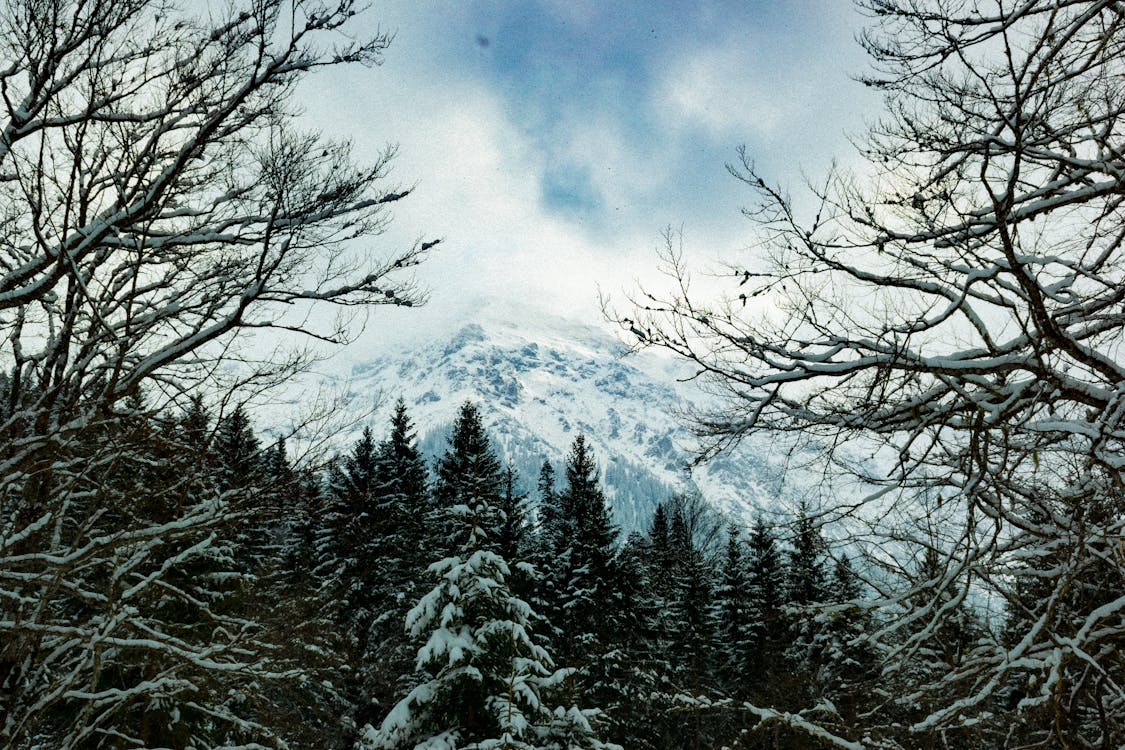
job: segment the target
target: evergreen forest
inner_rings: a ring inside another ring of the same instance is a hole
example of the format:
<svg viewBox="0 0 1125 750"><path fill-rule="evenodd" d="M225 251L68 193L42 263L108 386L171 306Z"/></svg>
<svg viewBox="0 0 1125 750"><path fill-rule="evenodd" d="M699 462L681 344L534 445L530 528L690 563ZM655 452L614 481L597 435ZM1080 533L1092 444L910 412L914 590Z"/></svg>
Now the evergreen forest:
<svg viewBox="0 0 1125 750"><path fill-rule="evenodd" d="M184 563L175 577L135 603L144 625L200 652L186 663L175 650L161 658L122 643L94 690L142 676L167 682L158 694L114 714L111 725L131 726L144 747L249 747L267 736L296 748L821 748L853 735L873 739L870 716L879 716L880 741L918 747L989 747L999 732L1034 744L1047 711L1024 714L1015 726L1010 713L1034 672L1016 673L994 701L996 723L925 733L903 731L932 710L921 691L997 637L1020 631L1017 613L998 623L968 601L942 600L950 612L929 648L913 650L888 674L883 654L861 636L886 627L871 602L878 595L825 537L832 530L806 506L759 516L751 527L723 521L698 495L674 495L658 506L646 530L621 537L600 485L598 461L580 434L561 467L545 461L537 478L518 477L493 446L473 402L461 405L442 454L431 464L421 455L408 409L400 398L381 434L366 428L346 453L313 470L293 465L283 440L263 441L241 407L215 418L198 398L183 412L150 412L138 400L90 440L114 446L115 460L87 490L90 498L111 490L131 499L150 522L170 524L193 494L223 498L222 522L170 536L165 554ZM42 718L43 738L78 732L85 695L56 701ZM921 608L939 579L932 549L902 549ZM238 659L226 673L205 661L217 633ZM108 536L119 518L105 513L96 532ZM908 631L892 649L906 649L917 633ZM81 598L61 592L78 609ZM820 726L837 736L819 739ZM914 632L930 626L919 617Z"/></svg>

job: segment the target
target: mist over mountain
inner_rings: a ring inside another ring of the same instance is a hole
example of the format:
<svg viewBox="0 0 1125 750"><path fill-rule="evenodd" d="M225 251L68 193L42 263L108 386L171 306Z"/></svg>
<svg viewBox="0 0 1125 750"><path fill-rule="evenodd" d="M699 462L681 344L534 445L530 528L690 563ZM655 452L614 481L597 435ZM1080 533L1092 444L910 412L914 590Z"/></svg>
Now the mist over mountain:
<svg viewBox="0 0 1125 750"><path fill-rule="evenodd" d="M677 492L698 490L721 513L746 520L756 507L773 505L782 485L779 461L763 445L750 445L687 473L693 440L680 417L701 395L690 385L677 380L687 374L682 364L652 353L628 354L626 345L602 328L509 305L480 305L446 333L354 364L346 384L357 410L382 402L371 423L378 431L391 401L402 395L417 426L423 450L432 457L444 451L449 427L460 405L468 399L477 403L492 437L519 474L522 491L531 493L543 459L551 460L559 470L573 438L583 432L594 449L617 523L627 532L647 525L655 505Z"/></svg>

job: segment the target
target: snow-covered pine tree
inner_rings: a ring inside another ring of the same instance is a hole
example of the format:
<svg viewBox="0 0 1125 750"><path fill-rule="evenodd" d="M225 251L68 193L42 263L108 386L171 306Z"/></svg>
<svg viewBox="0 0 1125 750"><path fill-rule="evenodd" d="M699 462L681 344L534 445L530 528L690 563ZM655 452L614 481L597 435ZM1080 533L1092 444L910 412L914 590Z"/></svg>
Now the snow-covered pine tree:
<svg viewBox="0 0 1125 750"><path fill-rule="evenodd" d="M528 504L528 496L519 490L519 478L512 464L508 463L503 472L503 489L500 501L500 509L503 516L503 523L498 531L497 544L499 553L507 560L515 560L528 561L532 560L532 531L529 519ZM533 580L520 569L514 569L509 583L516 595L523 599L533 602ZM537 568L537 575L541 568Z"/></svg>
<svg viewBox="0 0 1125 750"><path fill-rule="evenodd" d="M423 566L424 551L431 541L426 520L432 508L428 490L428 471L417 443L417 437L404 400L400 397L395 405L388 437L379 445L375 458L375 503L379 513L386 519L386 554L388 563L393 562L404 569L403 575L410 577Z"/></svg>
<svg viewBox="0 0 1125 750"><path fill-rule="evenodd" d="M379 572L378 580L372 582L372 594L383 603L384 614L388 605L415 600L417 592L408 587L420 577L427 563L425 557L435 540L428 522L433 506L428 489L429 476L425 461L417 445L416 435L404 401L401 397L396 403L391 419L389 435L377 447L373 460L372 503L380 520L381 539L378 551L372 562ZM399 623L406 607L400 607L394 620Z"/></svg>
<svg viewBox="0 0 1125 750"><path fill-rule="evenodd" d="M861 582L847 555L841 552L834 560L828 594L830 606L821 617L826 623L823 629L825 644L821 681L826 687L842 723L847 727L849 734L854 734L860 729L858 725L860 713L863 707L872 705L873 686L870 681L876 677L876 655L864 636L871 631L874 622L863 600Z"/></svg>
<svg viewBox="0 0 1125 750"><path fill-rule="evenodd" d="M500 471L473 404L465 404L456 423L449 451L438 466L447 527L452 533L454 554L431 565L428 572L438 582L406 616L407 629L413 636L425 639L416 661L416 686L388 713L379 728L365 727L359 747L374 750L525 750L614 747L598 740L590 722L598 712L553 705L570 669L555 669L553 659L534 637L532 608L512 593L508 583L512 568L498 551L495 536L503 521L494 474ZM466 474L453 474L458 467Z"/></svg>
<svg viewBox="0 0 1125 750"><path fill-rule="evenodd" d="M299 470L290 462L285 440L280 438L262 453L260 490L255 494L261 501L258 517L267 536L258 538L255 570L237 599L240 610L247 617L255 617L268 641L273 645L273 660L277 669L289 671L291 678L262 683L239 695L245 711L266 726L276 727L292 747L341 748L352 739L343 734L339 716L354 709L339 688L350 683L340 677L347 672L351 634L333 621L333 607L325 607L327 591L322 591L320 579L313 574L313 518L320 499L320 483L312 480L309 470Z"/></svg>
<svg viewBox="0 0 1125 750"><path fill-rule="evenodd" d="M715 573L712 563L696 535L704 536L701 498L697 495L678 495L671 500L669 543L672 562L671 575L669 622L671 635L672 683L677 693L695 696L711 693L715 689L716 644L713 611L713 585ZM711 733L712 719L697 707L688 712L672 717L668 724L675 747L697 749L712 746L715 739Z"/></svg>
<svg viewBox="0 0 1125 750"><path fill-rule="evenodd" d="M655 508L649 535L649 544L653 561L658 568L664 571L669 570L671 565L671 555L670 530L665 502L660 504Z"/></svg>
<svg viewBox="0 0 1125 750"><path fill-rule="evenodd" d="M350 722L365 718L363 712L368 704L366 668L369 664L366 657L372 624L381 610L379 584L384 571L379 566L384 540L385 522L376 503L377 480L376 471L377 444L370 428L364 429L347 455L338 458L328 467L324 481L323 515L317 523L315 551L317 560L314 574L321 582L321 599L326 610L332 613L335 625L344 635L341 657L346 667L336 680L346 703Z"/></svg>
<svg viewBox="0 0 1125 750"><path fill-rule="evenodd" d="M237 404L233 410L218 418L211 444L213 459L218 468L219 488L237 498L237 531L234 537L236 558L239 570L248 577L254 575L269 553L271 530L271 507L276 502L268 485L269 453L264 450L243 404Z"/></svg>
<svg viewBox="0 0 1125 750"><path fill-rule="evenodd" d="M381 522L379 547L371 562L373 574L368 585L376 613L369 627L365 650L360 656L362 704L357 707L356 720L360 724L376 721L381 715L381 707L398 696L401 686L398 678L411 669L413 658L412 648L402 629L403 618L420 594L427 561L424 557L432 551L437 540L429 523L433 505L428 489L428 471L416 441L416 434L403 399L398 398L391 417L389 434L375 450L373 503Z"/></svg>
<svg viewBox="0 0 1125 750"><path fill-rule="evenodd" d="M572 445L565 468L566 484L559 497L562 510L570 514L572 534L563 541L563 554L568 556L567 577L562 593L565 642L565 653L579 663L588 663L608 640L612 632L612 609L609 605L613 594L615 571L613 567L614 547L618 531L611 520L593 454L583 434L578 434Z"/></svg>
<svg viewBox="0 0 1125 750"><path fill-rule="evenodd" d="M483 528L477 530L478 543L491 548L497 543L500 522L498 512L503 486L502 467L481 420L479 409L473 402L465 401L454 423L447 450L437 461L434 494L436 505L431 521L438 536L436 541L438 548L450 551L459 549L467 532L458 515L464 507L472 508L481 503L493 516Z"/></svg>
<svg viewBox="0 0 1125 750"><path fill-rule="evenodd" d="M670 539L674 561L672 578L673 590L671 613L675 644L674 648L680 668L677 678L681 689L697 692L712 684L715 640L714 621L712 616L714 571L689 529L686 514L687 498L674 498Z"/></svg>
<svg viewBox="0 0 1125 750"><path fill-rule="evenodd" d="M1122 546L1125 535L1125 494L1102 490L1090 491L1076 476L1063 493L1043 486L1025 500L1018 531L1010 543L1015 561L1008 569L1010 580L1005 590L1006 610L1001 637L1004 652L1011 655L1013 666L1001 705L1006 712L1019 707L1016 726L1007 728L1029 746L1053 744L1053 737L1100 737L1104 744L1125 747L1125 728L1106 719L1125 712L1125 696L1098 699L1099 681L1088 676L1097 672L1106 683L1125 684L1125 635L1117 634L1115 649L1107 644L1098 653L1103 658L1097 671L1083 658L1056 658L1057 652L1044 644L1036 649L1025 635L1040 629L1055 633L1081 630L1095 613L1114 609L1113 601L1121 595L1125 557ZM1067 524L1057 524L1077 507L1082 508L1080 516ZM1091 526L1117 530L1116 534L1104 535L1091 532ZM1063 701L1058 697L1069 691L1073 698ZM1079 549L1079 563L1070 558ZM1060 578L1059 571L1069 568L1070 572Z"/></svg>
<svg viewBox="0 0 1125 750"><path fill-rule="evenodd" d="M824 601L826 597L828 580L826 568L827 556L827 547L822 535L819 524L808 505L802 501L798 507L793 523L793 533L791 538L786 582L787 598L794 605L802 606Z"/></svg>
<svg viewBox="0 0 1125 750"><path fill-rule="evenodd" d="M783 672L782 654L788 639L787 619L783 612L785 585L785 573L784 562L774 530L760 514L756 519L750 537L747 564L747 591L752 623L750 661L747 671L746 690L756 700L768 697L773 699L781 692L779 675Z"/></svg>
<svg viewBox="0 0 1125 750"><path fill-rule="evenodd" d="M624 644L627 639L623 631L624 587L615 557L615 547L618 531L611 519L608 505L600 483L600 474L591 449L583 434L579 434L572 444L565 471L566 483L559 497L559 506L570 520L563 526L568 533L559 552L561 628L558 650L565 655L565 665L577 667L577 676L571 686L584 701L603 707L611 715L630 702L629 676L636 666L626 662Z"/></svg>
<svg viewBox="0 0 1125 750"><path fill-rule="evenodd" d="M251 486L263 471L263 459L260 441L255 434L248 415L243 405L239 403L234 410L219 419L213 442L213 449L221 467L220 478L223 488Z"/></svg>
<svg viewBox="0 0 1125 750"><path fill-rule="evenodd" d="M289 509L287 523L288 535L284 552L286 568L292 579L315 581L318 587L324 583L323 575L329 567L322 564L320 552L325 540L325 517L330 506L325 482L319 472L310 467L304 467L296 472L295 504Z"/></svg>
<svg viewBox="0 0 1125 750"><path fill-rule="evenodd" d="M261 511L265 513L265 523L268 534L262 551L275 572L290 580L294 580L294 567L300 567L305 576L301 581L304 586L309 584L311 541L309 533L309 509L319 495L306 480L308 472L299 470L292 464L285 438L279 436L263 454ZM298 564L297 556L303 557Z"/></svg>
<svg viewBox="0 0 1125 750"><path fill-rule="evenodd" d="M541 466L537 482L538 503L534 539L529 559L536 569L537 576L531 600L538 615L542 620L543 634L548 637L557 653L562 653L564 612L563 607L563 591L566 587L570 556L569 542L573 537L573 519L561 505L562 499L556 487L556 473L550 461L544 460Z"/></svg>
<svg viewBox="0 0 1125 750"><path fill-rule="evenodd" d="M263 454L264 485L267 491L266 503L273 520L283 524L285 536L291 533L293 514L301 504L302 487L299 474L293 467L290 457L287 442L284 437L278 437Z"/></svg>
<svg viewBox="0 0 1125 750"><path fill-rule="evenodd" d="M673 581L673 573L675 564L666 504L661 502L655 509L650 530L647 536L646 567L651 588L650 594L654 601L655 620L652 627L652 648L654 655L664 666L663 675L671 675L670 655L674 638L673 623L671 613L674 592Z"/></svg>
<svg viewBox="0 0 1125 750"><path fill-rule="evenodd" d="M744 694L747 680L753 676L754 660L753 616L747 566L747 543L740 528L732 523L728 525L725 551L714 596L714 612L717 652L717 663L723 694L739 696Z"/></svg>
<svg viewBox="0 0 1125 750"><path fill-rule="evenodd" d="M555 485L555 470L550 461L544 460L539 469L539 477L535 484L535 490L539 495L539 522L536 527L540 537L538 544L546 543L555 549L561 544L560 533L560 528L565 515L559 503L559 495Z"/></svg>
<svg viewBox="0 0 1125 750"><path fill-rule="evenodd" d="M615 558L619 584L614 606L616 623L615 652L606 672L608 677L616 682L613 705L603 704L607 712L606 736L632 750L644 750L666 746L662 741L663 725L671 705L668 677L670 670L667 649L656 646L655 629L666 602L655 597L648 563L649 551L647 538L639 532L632 532Z"/></svg>
<svg viewBox="0 0 1125 750"><path fill-rule="evenodd" d="M786 654L789 665L788 674L790 685L788 691L794 708L804 706L818 698L822 690L819 679L825 656L826 638L822 623L818 622L818 605L828 600L828 549L818 521L809 505L803 501L798 506L792 525L785 589L790 618L790 636Z"/></svg>
<svg viewBox="0 0 1125 750"><path fill-rule="evenodd" d="M527 558L530 536L527 509L527 496L518 491L518 477L513 466L509 463L504 469L502 479L502 493L500 499L500 508L504 519L498 534L498 548L501 555L510 560L523 560Z"/></svg>
<svg viewBox="0 0 1125 750"><path fill-rule="evenodd" d="M376 444L370 428L365 428L347 456L333 464L328 471L327 486L328 506L318 540L319 572L331 581L330 587L335 589L339 621L349 627L357 638L363 640L375 611L372 587L377 571L374 564L382 538L383 524L375 500L377 486L376 469Z"/></svg>

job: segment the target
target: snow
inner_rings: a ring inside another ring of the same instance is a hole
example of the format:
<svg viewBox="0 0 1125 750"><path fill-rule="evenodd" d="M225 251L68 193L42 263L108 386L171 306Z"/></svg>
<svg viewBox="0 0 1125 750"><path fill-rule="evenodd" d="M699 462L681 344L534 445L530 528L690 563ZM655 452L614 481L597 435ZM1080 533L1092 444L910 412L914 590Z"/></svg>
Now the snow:
<svg viewBox="0 0 1125 750"><path fill-rule="evenodd" d="M380 429L386 420L385 408L401 393L423 437L448 425L464 400L475 400L500 451L517 462L524 488L531 488L544 457L560 466L576 434L584 431L602 470L615 519L625 533L646 526L655 504L683 485L694 444L680 417L704 396L692 384L676 382L689 374L679 363L649 351L624 357L625 347L610 330L493 302L475 309L470 317L438 338L414 343L353 366L350 378L326 375L326 380L356 396L351 407L357 419L381 401L382 406L367 423ZM754 508L775 506L786 457L767 441L746 445L730 457L696 469L691 478L711 503L734 517L749 520ZM432 441L443 447L443 437Z"/></svg>

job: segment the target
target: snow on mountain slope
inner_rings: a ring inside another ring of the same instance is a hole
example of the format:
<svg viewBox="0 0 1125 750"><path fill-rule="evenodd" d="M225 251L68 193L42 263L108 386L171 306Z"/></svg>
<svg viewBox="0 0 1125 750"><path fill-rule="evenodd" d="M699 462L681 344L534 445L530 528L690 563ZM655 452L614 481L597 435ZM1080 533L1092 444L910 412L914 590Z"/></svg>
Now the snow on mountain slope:
<svg viewBox="0 0 1125 750"><path fill-rule="evenodd" d="M378 435L384 429L389 406L398 395L404 397L429 455L443 451L448 428L464 400L477 401L487 426L503 455L516 466L524 492L533 492L541 461L551 459L561 480L564 457L576 434L584 433L594 449L617 521L625 531L646 527L654 506L678 489L696 486L715 507L734 517L747 518L756 505L772 506L779 483L779 470L759 451L748 448L686 474L691 438L676 414L688 406L687 387L676 381L677 363L653 354L625 356L625 347L611 334L601 329L529 311L484 307L473 311L470 320L442 335L353 366L347 386L358 408L369 408L376 398L384 404L370 423Z"/></svg>

